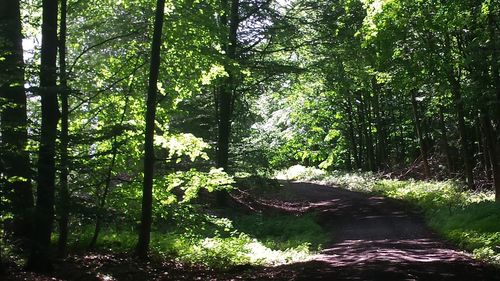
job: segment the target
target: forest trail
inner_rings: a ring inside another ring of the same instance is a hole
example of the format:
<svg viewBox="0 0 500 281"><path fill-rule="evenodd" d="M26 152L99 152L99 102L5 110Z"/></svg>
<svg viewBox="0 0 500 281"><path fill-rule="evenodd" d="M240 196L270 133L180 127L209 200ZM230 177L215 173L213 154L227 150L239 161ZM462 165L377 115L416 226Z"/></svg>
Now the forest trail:
<svg viewBox="0 0 500 281"><path fill-rule="evenodd" d="M421 217L405 207L402 203L391 199L311 183L293 182L284 182L288 198L282 202L290 212L295 205L297 211L318 212L321 223L332 235L332 242L311 261L304 263L277 267L271 279L296 280L456 280L500 280L500 269L485 265L475 260L446 243L428 228Z"/></svg>
<svg viewBox="0 0 500 281"><path fill-rule="evenodd" d="M259 194L238 190L232 194L235 199L244 199L239 203L247 203L247 207L265 212L295 214L316 213L319 223L331 236L331 242L309 261L272 267L243 265L227 270L208 269L202 266L187 266L175 261L153 259L147 262L139 261L124 253L102 252L77 254L56 262L56 271L54 276L46 276L23 272L18 272L4 280L11 281L29 280L36 281L88 281L185 280L208 280L212 281L257 280L301 281L317 280L406 281L418 280L483 281L500 281L500 269L478 262L445 242L428 228L421 216L401 202L395 200L318 184L299 182L282 182L283 187L272 191Z"/></svg>

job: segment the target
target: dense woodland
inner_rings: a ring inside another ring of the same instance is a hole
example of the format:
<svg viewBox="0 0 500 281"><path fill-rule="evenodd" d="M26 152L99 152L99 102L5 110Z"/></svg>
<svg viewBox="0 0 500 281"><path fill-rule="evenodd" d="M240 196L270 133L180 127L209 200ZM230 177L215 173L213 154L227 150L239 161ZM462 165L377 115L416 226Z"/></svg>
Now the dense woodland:
<svg viewBox="0 0 500 281"><path fill-rule="evenodd" d="M86 249L98 249L101 233L112 224L125 225L134 235L134 246L127 250L144 259L150 254L151 233L182 209L204 196L213 196L212 208L231 208L229 191L238 179L251 174L269 178L275 171L299 164L334 171L372 172L391 177L436 180L454 179L463 183L466 190L494 190L496 202L500 200L500 2L496 0L335 0L281 0L156 0L2 0L0 6L0 42L1 176L0 211L3 250L26 259L26 269L37 272L51 271L53 257L63 257L72 251L76 237L87 231ZM170 227L183 229L182 220Z"/></svg>

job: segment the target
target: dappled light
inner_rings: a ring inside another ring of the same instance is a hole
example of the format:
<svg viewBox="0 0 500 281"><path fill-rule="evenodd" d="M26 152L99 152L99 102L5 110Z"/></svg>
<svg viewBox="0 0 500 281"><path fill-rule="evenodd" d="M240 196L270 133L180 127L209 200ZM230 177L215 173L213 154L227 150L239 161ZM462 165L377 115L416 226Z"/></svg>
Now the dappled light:
<svg viewBox="0 0 500 281"><path fill-rule="evenodd" d="M0 11L0 281L265 280L365 280L384 281L401 280L500 281L500 25L500 0L411 1L399 0L2 0Z"/></svg>
<svg viewBox="0 0 500 281"><path fill-rule="evenodd" d="M393 263L397 266L407 263L448 262L461 261L465 261L469 259L467 255L448 248L432 239L418 239L414 240L347 240L336 244L331 248L324 249L318 257L318 260L329 262L332 266L350 266L381 262L386 262Z"/></svg>

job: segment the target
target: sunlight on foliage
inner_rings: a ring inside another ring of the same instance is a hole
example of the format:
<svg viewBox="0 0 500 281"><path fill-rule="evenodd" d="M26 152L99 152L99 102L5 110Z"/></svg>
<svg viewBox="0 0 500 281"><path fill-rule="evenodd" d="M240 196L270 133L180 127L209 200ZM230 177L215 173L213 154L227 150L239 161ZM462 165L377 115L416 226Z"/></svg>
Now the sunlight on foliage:
<svg viewBox="0 0 500 281"><path fill-rule="evenodd" d="M194 136L193 134L184 133L182 134L177 134L167 135L163 136L155 135L155 145L159 146L168 150L168 159L174 159L178 162L180 162L182 156L188 156L191 161L193 161L199 157L203 159L208 159L208 155L203 151L210 146L200 138Z"/></svg>
<svg viewBox="0 0 500 281"><path fill-rule="evenodd" d="M322 170L311 167L307 167L300 165L295 165L287 169L280 171L276 174L276 178L282 180L312 180L319 179L323 178L326 174L326 172Z"/></svg>
<svg viewBox="0 0 500 281"><path fill-rule="evenodd" d="M217 190L229 190L234 181L231 177L220 168L212 168L208 173L200 172L194 169L190 169L189 171L179 171L170 174L161 180L156 181L156 186L158 186L156 194L160 204L167 205L177 201L171 192L178 187L183 191L183 198L180 202L188 202L197 197L198 194L201 189L205 189L210 192Z"/></svg>

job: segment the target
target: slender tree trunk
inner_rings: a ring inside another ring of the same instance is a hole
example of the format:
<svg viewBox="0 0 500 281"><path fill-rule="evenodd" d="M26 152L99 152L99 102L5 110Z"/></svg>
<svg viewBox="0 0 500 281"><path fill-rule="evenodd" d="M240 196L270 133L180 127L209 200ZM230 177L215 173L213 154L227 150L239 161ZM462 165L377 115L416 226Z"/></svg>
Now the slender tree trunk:
<svg viewBox="0 0 500 281"><path fill-rule="evenodd" d="M373 139L372 128L372 109L370 99L370 94L366 93L365 97L364 112L366 122L365 125L365 130L366 148L367 154L368 170L371 171L375 171L375 156Z"/></svg>
<svg viewBox="0 0 500 281"><path fill-rule="evenodd" d="M164 17L164 12L165 0L157 0L155 17L154 32L151 50L151 57L149 77L147 101L145 140L144 172L141 225L140 224L138 242L136 248L136 255L141 258L147 258L149 249L152 220L152 202L153 184L155 157L154 152L154 137L156 113L157 87L160 65L160 61L161 41Z"/></svg>
<svg viewBox="0 0 500 281"><path fill-rule="evenodd" d="M401 164L405 164L406 160L406 144L404 134L403 126L399 126L399 136L400 140L399 145L400 146L399 153L399 161L397 161ZM402 110L400 108L399 113L399 120L400 122L404 122L405 119L404 118Z"/></svg>
<svg viewBox="0 0 500 281"><path fill-rule="evenodd" d="M348 171L352 171L352 166L351 153L349 149L346 151L345 158L345 162L346 160L345 166L346 164L346 170Z"/></svg>
<svg viewBox="0 0 500 281"><path fill-rule="evenodd" d="M384 150L386 145L384 139L384 132L382 121L383 119L381 114L380 101L380 96L381 86L377 82L375 76L372 79L372 86L374 95L373 96L373 112L375 119L374 118L376 132L375 137L376 141L375 142L375 170L380 170L382 165L385 161L385 152Z"/></svg>
<svg viewBox="0 0 500 281"><path fill-rule="evenodd" d="M88 246L89 249L93 249L96 246L100 232L102 224L102 216L105 209L107 199L111 186L111 182L114 168L116 163L116 159L118 154L118 136L114 134L112 144L112 158L106 176L104 190L97 207L98 207L94 229L94 233L92 237L91 241ZM119 126L122 126L125 119L126 114L128 106L132 84L131 82L129 91L129 95L127 95L121 118L120 119Z"/></svg>
<svg viewBox="0 0 500 281"><path fill-rule="evenodd" d="M394 125L399 123L397 123L396 108L389 108L388 110L391 117L388 119L387 128L388 131L387 136L388 145L387 150L388 154L387 155L387 164L389 165L389 169L392 170L396 163L398 159L398 150L399 144L398 146L397 132L398 132L397 128L401 125L396 126Z"/></svg>
<svg viewBox="0 0 500 281"><path fill-rule="evenodd" d="M69 169L68 167L69 163L68 154L69 132L68 128L69 118L69 106L68 102L69 90L67 82L66 65L66 33L67 26L66 22L67 12L67 0L61 0L60 22L59 43L59 75L60 81L61 119L60 148L60 176L59 205L59 230L58 251L58 255L62 257L66 256L66 249L68 237L69 208L70 202L70 198L68 184Z"/></svg>
<svg viewBox="0 0 500 281"><path fill-rule="evenodd" d="M483 170L485 176L488 181L492 179L492 175L491 162L489 159L488 147L487 143L488 141L486 135L487 134L486 129L481 118L481 111L476 121L477 126L475 126L477 138L478 159L480 166L480 170Z"/></svg>
<svg viewBox="0 0 500 281"><path fill-rule="evenodd" d="M0 81L1 135L0 156L3 168L5 187L6 197L11 200L12 224L12 237L19 240L21 247L25 249L29 247L29 241L31 237L32 229L33 196L32 191L29 154L26 150L27 138L27 127L26 96L24 88L24 69L21 26L20 5L20 0L7 0L2 2L0 10L0 54Z"/></svg>
<svg viewBox="0 0 500 281"><path fill-rule="evenodd" d="M356 142L355 131L355 126L353 118L352 106L351 101L347 101L347 111L348 123L349 129L348 127L349 136L350 140L349 140L355 162L356 169L360 169L361 167L361 159L359 155Z"/></svg>
<svg viewBox="0 0 500 281"><path fill-rule="evenodd" d="M365 133L364 106L362 96L360 93L359 98L359 102L357 108L358 125L359 147L359 153L361 161L361 168L366 171L367 169L367 165L366 156Z"/></svg>
<svg viewBox="0 0 500 281"><path fill-rule="evenodd" d="M233 107L233 103L235 98L235 75L231 65L227 65L226 68L228 75L219 89L217 100L218 110L218 133L217 140L216 165L218 168L222 168L227 172L228 170L229 156L229 149L231 133L231 123ZM229 24L225 13L221 18L222 25L224 28L228 27L228 33L226 49L227 56L230 61L234 61L236 58L237 36L237 32L239 24L239 0L232 0L229 9L227 0L222 0L222 6L225 11L229 10L230 19ZM217 203L219 206L223 206L227 205L227 199L228 195L226 191L217 191Z"/></svg>
<svg viewBox="0 0 500 281"><path fill-rule="evenodd" d="M493 172L495 191L495 198L497 202L500 202L500 76L498 54L498 22L497 24L498 14L494 16L493 11L496 11L493 6L494 1L491 1L488 18L488 28L490 37L491 61L491 77L493 90L496 94L495 98L496 120L496 129L490 127L489 132L492 136L487 137L491 141L487 144L490 145L489 154Z"/></svg>
<svg viewBox="0 0 500 281"><path fill-rule="evenodd" d="M467 129L465 123L465 112L463 106L463 102L461 90L460 71L456 73L452 63L451 48L452 48L450 35L446 35L445 40L445 47L447 51L446 55L449 65L447 76L448 82L449 82L457 116L458 129L460 138L460 143L462 156L464 164L464 168L465 178L468 188L471 189L474 187L473 170L473 162L472 157L470 152L469 141L467 134Z"/></svg>
<svg viewBox="0 0 500 281"><path fill-rule="evenodd" d="M4 275L5 273L5 265L3 261L3 256L2 249L0 249L0 277Z"/></svg>
<svg viewBox="0 0 500 281"><path fill-rule="evenodd" d="M98 237L100 233L102 222L103 214L106 204L107 199L111 185L111 181L114 167L115 166L118 149L117 141L115 136L113 141L112 154L112 158L107 172L103 194L101 196L99 201L95 224L94 227L94 232L91 241L88 246L89 249L94 249L97 243Z"/></svg>
<svg viewBox="0 0 500 281"><path fill-rule="evenodd" d="M497 24L498 15L495 16L492 12L496 10L493 6L494 1L490 1L492 6L489 8L488 21L488 28L490 40L491 62L491 73L493 90L495 91L496 95L496 100L494 104L496 104L495 110L497 127L497 142L500 144L500 88L500 74L498 62L498 50L497 43L498 39Z"/></svg>
<svg viewBox="0 0 500 281"><path fill-rule="evenodd" d="M472 189L474 185L473 172L473 162L472 157L470 152L469 143L466 130L465 119L465 115L463 107L463 100L462 100L460 83L453 73L450 73L448 77L451 85L453 98L454 101L458 119L458 128L460 137L460 141L462 153L462 156L464 160L464 170L465 174L466 182L469 188Z"/></svg>
<svg viewBox="0 0 500 281"><path fill-rule="evenodd" d="M495 200L500 203L500 168L498 156L496 149L497 149L496 142L492 127L490 118L487 109L481 108L481 115L482 125L485 135L485 140L490 162L492 169L493 179L493 183L495 190Z"/></svg>
<svg viewBox="0 0 500 281"><path fill-rule="evenodd" d="M420 116L418 108L418 104L416 99L415 90L411 90L411 97L414 119L415 123L415 127L420 146L420 150L422 158L424 169L424 175L426 179L430 179L431 175L430 169L428 161L428 153L422 130Z"/></svg>
<svg viewBox="0 0 500 281"><path fill-rule="evenodd" d="M50 245L54 214L55 176L56 172L55 163L55 149L57 133L57 125L59 117L56 82L57 82L56 60L57 54L57 32L58 0L42 0L42 7L43 11L42 18L42 37L40 79L41 110L42 112L41 132L38 163L38 170L36 210L34 228L36 235L34 235L34 242L27 266L29 270L40 272L46 272L52 270Z"/></svg>
<svg viewBox="0 0 500 281"><path fill-rule="evenodd" d="M448 175L450 175L454 170L451 157L448 138L444 116L444 107L440 105L439 110L439 121L440 129L441 145L444 155L445 155L447 170Z"/></svg>

